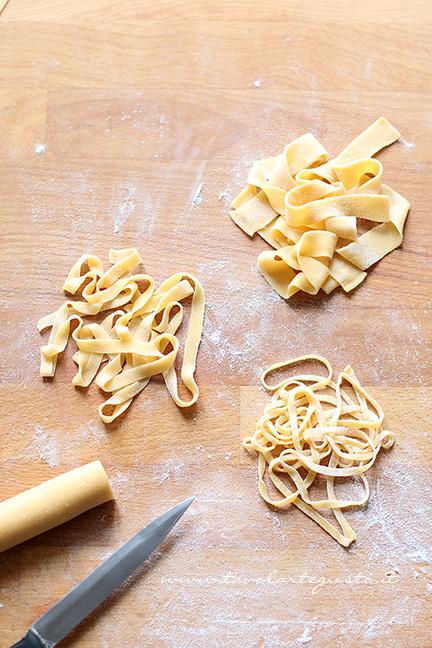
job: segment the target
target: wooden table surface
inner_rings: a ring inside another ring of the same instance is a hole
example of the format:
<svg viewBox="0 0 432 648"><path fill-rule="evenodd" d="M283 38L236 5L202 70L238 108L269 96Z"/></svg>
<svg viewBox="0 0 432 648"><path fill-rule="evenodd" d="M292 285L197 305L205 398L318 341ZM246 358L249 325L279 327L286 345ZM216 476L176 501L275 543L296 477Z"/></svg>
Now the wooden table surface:
<svg viewBox="0 0 432 648"><path fill-rule="evenodd" d="M19 639L31 622L149 520L183 498L196 493L197 500L171 536L135 578L63 643L70 647L269 648L296 646L430 648L431 554L431 265L431 6L426 0L373 2L258 0L128 0L11 0L0 17L1 321L1 365L0 496L5 498L74 467L101 458L113 482L117 500L0 555L0 647ZM338 291L328 297L280 300L256 271L256 259L264 241L248 239L228 218L228 203L243 185L252 160L278 153L286 142L309 130L334 154L381 114L389 118L405 138L380 154L387 181L408 198L412 205L403 246L380 262L360 288L349 296ZM106 429L96 414L101 395L95 386L84 392L72 388L72 344L60 364L53 383L40 380L38 319L62 303L62 282L73 262L86 250L107 259L108 248L137 246L145 259L145 269L159 281L178 269L196 273L207 290L207 312L197 374L202 396L191 413L177 409L160 383L150 384L119 421ZM258 388L260 371L270 363L312 351L327 355L339 370L349 363L382 404L398 442L371 473L371 500L367 509L347 514L359 537L347 552L297 509L279 513L266 506L257 493L255 462L239 446L267 398Z"/></svg>

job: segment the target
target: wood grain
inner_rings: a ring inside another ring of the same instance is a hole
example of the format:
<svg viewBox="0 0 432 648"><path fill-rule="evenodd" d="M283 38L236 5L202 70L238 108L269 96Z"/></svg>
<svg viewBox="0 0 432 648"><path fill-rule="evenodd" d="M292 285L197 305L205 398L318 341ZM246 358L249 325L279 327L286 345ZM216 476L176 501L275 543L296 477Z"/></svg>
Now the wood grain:
<svg viewBox="0 0 432 648"><path fill-rule="evenodd" d="M430 644L429 612L431 585L430 465L432 237L429 192L431 181L431 9L428 1L343 2L252 1L120 0L11 0L0 17L0 161L1 185L0 326L1 364L0 497L7 497L80 464L100 457L112 479L117 499L0 556L0 646L8 646L20 637L31 622L139 528L174 503L191 494L199 496L183 521L142 571L63 643L67 646L94 648L153 648L345 646L427 648ZM265 243L247 238L227 217L229 201L243 185L252 160L276 154L287 141L310 129L333 154L382 113L397 126L405 139L381 153L386 180L412 202L403 246L380 262L360 288L348 296L339 292L320 299L301 297L284 304L256 272L256 256ZM197 375L202 393L192 412L179 412L157 380L140 395L123 418L107 429L97 419L98 389L73 390L72 348L67 350L53 381L42 382L38 374L40 337L34 327L38 318L60 305L62 281L76 258L86 250L106 258L109 247L136 246L142 253L147 271L159 280L180 269L196 272L206 288L208 304ZM241 437L249 430L267 397L258 389L258 374L271 362L312 351L329 356L337 369L351 362L361 380L382 403L398 442L372 472L370 506L349 515L359 538L347 552L297 510L279 513L267 508L257 494L255 464L240 448ZM192 200L202 182L202 204Z"/></svg>

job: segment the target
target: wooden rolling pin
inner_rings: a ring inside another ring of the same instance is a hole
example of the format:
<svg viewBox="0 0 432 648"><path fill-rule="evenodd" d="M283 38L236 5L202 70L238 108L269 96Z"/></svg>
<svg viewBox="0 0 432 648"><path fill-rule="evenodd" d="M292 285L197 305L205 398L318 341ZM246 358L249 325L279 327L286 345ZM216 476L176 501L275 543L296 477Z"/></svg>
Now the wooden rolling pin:
<svg viewBox="0 0 432 648"><path fill-rule="evenodd" d="M8 549L37 535L68 521L86 511L98 505L113 499L112 489L107 475L100 461L95 461L65 473L0 503L0 552Z"/></svg>

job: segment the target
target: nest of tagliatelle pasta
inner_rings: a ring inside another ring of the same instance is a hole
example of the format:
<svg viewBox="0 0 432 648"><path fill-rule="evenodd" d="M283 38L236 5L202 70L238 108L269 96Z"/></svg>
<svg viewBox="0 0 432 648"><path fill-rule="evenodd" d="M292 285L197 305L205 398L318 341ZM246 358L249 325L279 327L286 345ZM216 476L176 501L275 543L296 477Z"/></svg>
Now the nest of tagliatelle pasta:
<svg viewBox="0 0 432 648"><path fill-rule="evenodd" d="M230 217L245 233L252 237L257 234L275 249L261 252L258 258L258 267L262 275L279 295L287 299L300 291L314 296L322 289L327 295L340 286L346 293L360 285L367 276L366 270L396 248L402 243L404 226L409 208L409 202L393 189L382 182L383 168L381 162L373 157L380 150L396 141L400 136L398 131L382 116L359 135L333 160L317 139L309 132L288 143L280 155L254 162L247 179L247 186L231 203ZM359 233L366 223L373 226L367 231Z"/></svg>
<svg viewBox="0 0 432 648"><path fill-rule="evenodd" d="M285 509L295 505L318 524L343 546L349 546L357 537L344 515L344 510L365 505L369 498L369 486L365 474L373 465L381 449L389 449L394 443L394 433L384 429L384 412L379 404L361 385L349 365L334 378L332 367L328 360L319 356L309 355L273 365L264 372L261 383L273 395L256 425L255 433L245 438L243 444L247 451L258 455L258 478L259 492L265 501L278 508ZM327 375L299 374L271 386L267 381L268 375L278 369L311 360L319 363L327 369ZM353 477L359 478L363 486L363 495L357 499L338 498L336 491L337 483ZM326 495L318 500L312 497L311 490L319 480L325 482ZM333 513L334 521L323 515L325 511ZM278 496L270 496L269 485Z"/></svg>
<svg viewBox="0 0 432 648"><path fill-rule="evenodd" d="M41 349L40 374L44 377L54 377L58 358L72 337L77 347L73 359L77 366L77 372L72 381L75 387L87 387L94 381L103 391L110 394L109 398L99 406L99 416L104 423L111 423L129 407L135 396L145 388L153 376L161 374L170 395L178 407L190 407L199 397L199 389L194 376L203 323L205 304L204 290L198 279L187 273L176 273L157 286L152 276L135 271L142 260L135 247L109 251L110 268L105 269L101 260L95 255L85 254L74 264L63 286L65 292L71 297L55 311L38 321L39 332L50 327L49 341ZM190 298L192 302L178 381L175 363L180 349L178 333L184 319L184 302ZM187 398L181 398L178 389L179 381L191 395ZM91 319L102 314L106 314L100 323Z"/></svg>

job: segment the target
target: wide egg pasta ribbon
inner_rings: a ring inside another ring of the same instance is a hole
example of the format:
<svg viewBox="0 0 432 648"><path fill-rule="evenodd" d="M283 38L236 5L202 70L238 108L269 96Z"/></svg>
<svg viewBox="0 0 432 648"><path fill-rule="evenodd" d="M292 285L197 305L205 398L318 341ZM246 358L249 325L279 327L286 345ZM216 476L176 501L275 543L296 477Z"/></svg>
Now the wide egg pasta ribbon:
<svg viewBox="0 0 432 648"><path fill-rule="evenodd" d="M201 338L205 304L204 289L194 276L184 273L173 274L156 289L154 280L148 274L133 274L133 270L142 260L137 250L133 249L110 250L109 257L111 267L105 271L99 258L93 255L83 255L73 266L64 284L64 291L79 299L66 301L58 310L38 321L38 330L51 329L48 343L41 348L41 376L54 377L58 357L65 349L71 334L77 346L73 359L78 368L72 382L75 386L86 387L93 381L110 396L99 408L100 419L109 424L128 408L135 396L145 388L152 376L162 374L169 393L178 407L189 407L198 399L199 389L195 379L196 359ZM191 396L185 399L179 396L177 375L175 364L180 344L176 334L184 319L183 301L191 296L191 308L180 374L181 381ZM84 322L84 317L95 316L105 311L110 311L101 322Z"/></svg>
<svg viewBox="0 0 432 648"><path fill-rule="evenodd" d="M274 394L257 423L255 432L244 439L243 446L247 451L258 455L258 479L259 491L264 500L275 507L284 509L293 504L317 523L343 546L349 546L357 536L343 514L343 509L365 505L369 498L369 486L364 474L374 463L381 448L390 448L394 442L394 434L383 428L384 414L380 405L360 384L350 366L346 367L334 381L331 363L324 357L308 355L270 366L262 375L262 385ZM306 361L316 361L325 367L327 375L301 374L285 379L271 386L266 379L273 371ZM335 493L335 480L354 477L359 477L364 489L363 495L356 499L338 499ZM318 479L325 480L327 497L319 499L313 498L309 491ZM333 513L338 526L322 515L319 510L328 510ZM272 496L268 490L268 480L279 497Z"/></svg>
<svg viewBox="0 0 432 648"><path fill-rule="evenodd" d="M248 176L246 188L233 200L230 215L234 222L251 237L257 233L275 250L262 252L258 258L259 270L274 289L283 297L288 299L300 290L314 296L321 289L328 294L340 285L348 293L365 279L367 269L401 244L403 237L403 230L409 207L408 201L382 182L382 164L371 156L398 139L400 135L387 120L381 117L352 141L336 158L330 160L327 152L310 132L301 136L285 147L281 155L255 162ZM358 218L378 224L359 237L357 226ZM313 248L315 254L305 257L304 248Z"/></svg>

